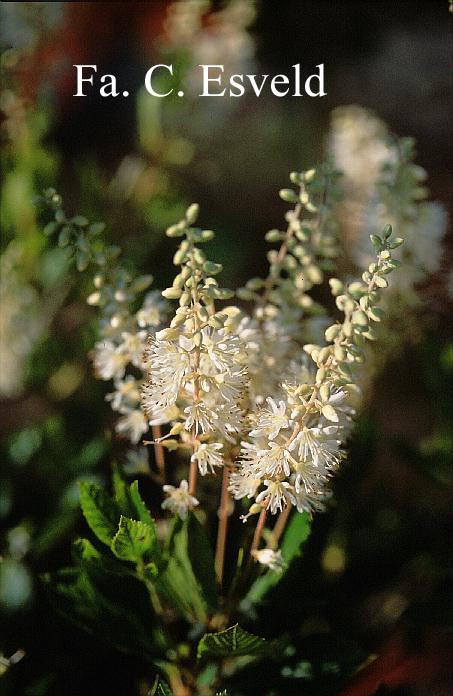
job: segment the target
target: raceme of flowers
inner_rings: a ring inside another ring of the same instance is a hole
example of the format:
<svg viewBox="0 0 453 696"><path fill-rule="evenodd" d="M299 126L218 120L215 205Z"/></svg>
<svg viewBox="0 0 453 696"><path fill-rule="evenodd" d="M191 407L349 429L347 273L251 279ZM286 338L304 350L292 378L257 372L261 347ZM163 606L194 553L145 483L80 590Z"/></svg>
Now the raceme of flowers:
<svg viewBox="0 0 453 696"><path fill-rule="evenodd" d="M222 469L228 495L237 500L244 499L244 522L253 514L277 514L293 506L300 512L322 510L330 496L329 482L345 455L344 446L353 423L358 396L356 367L364 362L366 342L375 340L373 324L382 320L381 293L388 285L388 275L400 264L392 255L402 242L387 224L381 235L371 234L375 257L357 281L343 282L331 276L329 282L341 320L333 321L324 308L312 299L311 290L333 272L338 251L338 224L334 214L341 196L339 172L326 163L316 170L290 174L293 187L281 190L280 197L294 206L286 215L286 230L271 230L265 238L278 246L268 253L269 271L266 278L253 278L237 294L249 306L248 312L234 304L226 304L235 294L217 282L223 266L208 259L202 247L214 237L214 233L195 226L199 211L196 203L189 207L183 220L167 229L167 237L180 240L173 261L178 270L172 285L161 293L149 290L137 311L137 296L150 285L149 275L134 280L118 263L116 248L95 246L99 228L79 216L68 220L63 213L59 196L51 191L46 195L56 212L49 234L57 232L81 268L93 262L97 267L94 291L87 300L101 309L101 339L94 348L93 361L97 375L115 386L106 398L121 416L116 425L117 432L137 444L151 428L154 447L179 451L188 457L189 475L177 486L163 482L163 508L185 520L189 511L200 505L197 476L217 475ZM258 556L258 548L252 548L252 558L277 570L283 566L277 550ZM170 322L168 305L178 302Z"/></svg>
<svg viewBox="0 0 453 696"><path fill-rule="evenodd" d="M391 279L391 291L387 296L387 305L394 303L396 293L402 295L405 303L409 305L420 302L416 287L426 276L440 270L441 244L447 228L447 212L439 202L427 202L428 189L425 184L427 172L414 162L415 144L411 138L393 138L384 123L371 112L359 106L337 108L333 113L328 148L336 164L343 174L342 184L345 195L338 212L344 231L347 246L346 251L358 267L370 263L369 236L377 227L390 223L406 241L399 257L404 263L403 269Z"/></svg>
<svg viewBox="0 0 453 696"><path fill-rule="evenodd" d="M172 444L179 441L192 451L191 462L197 466L200 474L213 473L227 461L231 472L229 488L235 499L248 498L254 500L247 516L265 509L275 514L292 504L301 512L322 509L329 494L327 482L344 457L343 446L349 432L354 411L350 401L355 397L352 367L363 360L363 345L374 338L372 325L383 316L377 306L381 292L387 285L387 275L400 263L392 259L392 251L401 244L402 239L391 240L391 227L386 227L382 236L372 235L377 257L364 273L361 280L344 286L338 279L330 279L338 310L344 313L344 321L329 324L323 344L300 344L289 332L285 335L280 316L290 309L296 294L288 291L288 268L296 274L301 266L289 262L296 233L304 226L299 222L301 197L308 203L313 227L320 212L305 194L305 182L311 182L316 174L309 172L291 176L300 186L299 194L287 189L280 194L286 200L296 201L297 212L287 216L289 223L287 233L278 233L281 244L279 259L272 253L269 279L252 283L262 294L253 291L256 307L251 318L232 305L218 312L214 302L231 296L230 291L219 287L215 277L222 267L208 260L198 244L208 241L213 233L192 226L199 211L195 205L188 209L185 219L167 230L169 237L184 237L173 260L181 268L172 286L163 292L164 298L180 301L169 328L159 331L149 342L144 356L149 378L142 390L143 409L151 423L168 424ZM278 342L278 360L263 338L272 326L275 334L277 324L284 340ZM182 513L182 496L179 489L166 490L175 502L164 506ZM278 365L274 382L261 378L260 372L268 373L273 361ZM256 397L256 381L272 390ZM314 255L307 252L306 263L314 264ZM185 496L188 507L194 504ZM196 490L189 486L188 496ZM299 251L296 258L305 259ZM308 225L303 233L308 238ZM239 458L234 452L240 447Z"/></svg>

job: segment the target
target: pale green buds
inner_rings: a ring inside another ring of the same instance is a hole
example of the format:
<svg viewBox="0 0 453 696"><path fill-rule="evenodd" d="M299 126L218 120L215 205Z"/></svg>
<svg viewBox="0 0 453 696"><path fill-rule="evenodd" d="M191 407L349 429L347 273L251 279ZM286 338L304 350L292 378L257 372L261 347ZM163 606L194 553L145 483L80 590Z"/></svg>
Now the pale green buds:
<svg viewBox="0 0 453 696"><path fill-rule="evenodd" d="M339 335L341 331L341 325L339 324L335 324L328 327L325 332L325 337L328 342L332 342Z"/></svg>
<svg viewBox="0 0 453 696"><path fill-rule="evenodd" d="M280 241L284 238L284 234L282 234L279 230L275 229L272 229L266 233L265 238L266 241L272 243Z"/></svg>
<svg viewBox="0 0 453 696"><path fill-rule="evenodd" d="M339 420L338 415L335 410L330 404L327 404L322 407L322 413L325 418L332 422L337 423L338 423Z"/></svg>
<svg viewBox="0 0 453 696"><path fill-rule="evenodd" d="M166 289L162 291L162 296L167 299L179 299L182 293L181 289L179 288L172 287Z"/></svg>
<svg viewBox="0 0 453 696"><path fill-rule="evenodd" d="M359 299L363 294L367 292L367 288L364 284L359 281L355 281L355 282L349 284L348 289L349 293L355 297L355 299Z"/></svg>
<svg viewBox="0 0 453 696"><path fill-rule="evenodd" d="M186 262L187 258L187 255L185 251L181 249L178 249L175 254L173 258L173 261L174 265L181 265Z"/></svg>
<svg viewBox="0 0 453 696"><path fill-rule="evenodd" d="M186 220L189 225L191 225L195 223L198 217L199 213L199 205L196 203L194 203L190 205L186 211L185 216Z"/></svg>
<svg viewBox="0 0 453 696"><path fill-rule="evenodd" d="M178 338L179 334L178 330L174 328L166 328L156 333L156 338L158 341L169 340L173 340L177 338Z"/></svg>
<svg viewBox="0 0 453 696"><path fill-rule="evenodd" d="M208 324L212 327L218 329L223 328L227 319L228 318L226 314L220 313L218 313L209 318Z"/></svg>
<svg viewBox="0 0 453 696"><path fill-rule="evenodd" d="M314 284L318 284L322 283L323 278L323 274L320 268L314 265L311 265L306 268L306 274L309 280Z"/></svg>
<svg viewBox="0 0 453 696"><path fill-rule="evenodd" d="M367 313L370 318L374 321L376 322L380 322L385 316L385 314L383 310L377 307L371 307L373 308L369 308Z"/></svg>
<svg viewBox="0 0 453 696"><path fill-rule="evenodd" d="M295 191L291 189L286 188L279 190L279 195L282 200L286 202L297 202L298 198L298 197Z"/></svg>
<svg viewBox="0 0 453 696"><path fill-rule="evenodd" d="M203 270L210 275L215 275L221 272L223 269L222 265L218 263L216 263L209 261L205 261L203 265Z"/></svg>
<svg viewBox="0 0 453 696"><path fill-rule="evenodd" d="M366 314L361 310L357 310L352 313L352 320L353 324L355 324L359 326L368 326L368 318Z"/></svg>
<svg viewBox="0 0 453 696"><path fill-rule="evenodd" d="M186 307L190 304L191 300L191 296L189 292L185 291L181 295L179 299L179 303L181 307Z"/></svg>
<svg viewBox="0 0 453 696"><path fill-rule="evenodd" d="M346 353L345 349L341 346L339 345L335 345L333 349L334 356L339 363L340 361L340 363L344 361L346 357Z"/></svg>
<svg viewBox="0 0 453 696"><path fill-rule="evenodd" d="M344 292L344 286L342 282L338 279L336 278L332 278L330 279L329 280L329 284L331 288L332 296L336 297Z"/></svg>
<svg viewBox="0 0 453 696"><path fill-rule="evenodd" d="M172 238L176 237L180 237L184 235L185 227L178 223L167 228L165 233L168 237Z"/></svg>
<svg viewBox="0 0 453 696"><path fill-rule="evenodd" d="M319 392L321 400L321 401L325 402L329 399L330 393L330 389L328 385L329 384L323 383L320 388Z"/></svg>
<svg viewBox="0 0 453 696"><path fill-rule="evenodd" d="M388 282L386 279L381 276L377 275L374 276L374 281L377 287L381 288L385 288L388 287Z"/></svg>
<svg viewBox="0 0 453 696"><path fill-rule="evenodd" d="M325 363L326 361L329 357L331 353L331 346L327 346L322 348L319 352L318 358L317 359L318 363Z"/></svg>

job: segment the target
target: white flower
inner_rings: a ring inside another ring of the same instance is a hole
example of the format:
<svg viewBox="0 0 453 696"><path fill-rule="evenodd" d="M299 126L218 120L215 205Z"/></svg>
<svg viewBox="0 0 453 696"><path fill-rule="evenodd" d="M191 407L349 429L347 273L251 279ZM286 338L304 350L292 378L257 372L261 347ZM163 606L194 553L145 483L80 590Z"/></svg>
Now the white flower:
<svg viewBox="0 0 453 696"><path fill-rule="evenodd" d="M285 562L283 558L280 550L275 551L269 548L264 548L259 550L254 550L252 553L253 557L261 564L269 568L274 571L278 572L282 572L285 567Z"/></svg>
<svg viewBox="0 0 453 696"><path fill-rule="evenodd" d="M261 478L254 478L250 476L245 476L242 471L232 472L230 479L229 490L237 501L245 497L252 498L256 495L256 492L261 483Z"/></svg>
<svg viewBox="0 0 453 696"><path fill-rule="evenodd" d="M286 476L290 476L290 467L289 462L290 454L285 446L272 441L273 442L269 442L269 447L259 451L260 459L261 457L260 465L263 470L263 475L266 474L270 476L278 476L283 472Z"/></svg>
<svg viewBox="0 0 453 696"><path fill-rule="evenodd" d="M125 354L128 358L128 361L138 368L143 369L144 366L143 355L145 348L145 340L147 335L145 331L140 331L136 333L123 332L121 335L122 339L122 343L118 346L118 350Z"/></svg>
<svg viewBox="0 0 453 696"><path fill-rule="evenodd" d="M142 392L142 401L145 410L152 419L159 418L162 413L176 402L185 376L190 372L190 362L188 354L177 344L171 341L153 339L148 344L145 350L145 360L149 371L150 381L144 385Z"/></svg>
<svg viewBox="0 0 453 696"><path fill-rule="evenodd" d="M148 430L148 423L142 411L138 408L133 409L126 407L121 407L120 412L124 414L123 417L119 419L116 425L116 431L121 434L127 437L132 443L137 444L141 438Z"/></svg>
<svg viewBox="0 0 453 696"><path fill-rule="evenodd" d="M284 374L283 369L290 353L294 346L290 339L286 327L281 326L277 321L267 320L262 324L247 316L241 316L236 329L241 342L244 346L244 354L242 361L246 367L250 383L248 393L251 406L261 405L265 400L266 395L278 393L279 383L283 380Z"/></svg>
<svg viewBox="0 0 453 696"><path fill-rule="evenodd" d="M321 512L325 510L326 505L325 504L332 495L330 490L321 488L315 492L308 492L305 490L295 491L295 504L299 513L306 512L311 514L317 511Z"/></svg>
<svg viewBox="0 0 453 696"><path fill-rule="evenodd" d="M117 379L121 379L124 375L126 367L129 361L129 357L117 347L112 341L108 339L95 344L94 364L95 370L99 377L104 380Z"/></svg>
<svg viewBox="0 0 453 696"><path fill-rule="evenodd" d="M144 474L149 475L150 471L149 464L148 451L148 447L141 446L141 447L128 450L125 456L126 460L123 466L124 473L128 475Z"/></svg>
<svg viewBox="0 0 453 696"><path fill-rule="evenodd" d="M191 457L191 461L197 462L199 471L202 476L206 475L209 471L214 474L214 468L223 466L223 458L219 453L223 447L222 443L217 443L201 443L198 448Z"/></svg>
<svg viewBox="0 0 453 696"><path fill-rule="evenodd" d="M343 457L343 453L340 449L341 441L332 437L330 427L323 428L315 427L310 428L304 427L289 446L291 451L297 450L297 457L303 462L312 461L315 467L319 468L321 472L336 468ZM338 430L333 425L332 430Z"/></svg>
<svg viewBox="0 0 453 696"><path fill-rule="evenodd" d="M140 400L139 381L129 374L124 380L115 380L115 391L106 395L106 400L111 402L111 406L113 410L118 411L124 406L134 406L139 403Z"/></svg>
<svg viewBox="0 0 453 696"><path fill-rule="evenodd" d="M260 412L257 421L257 427L250 432L251 437L259 437L266 435L270 440L274 440L282 429L288 428L289 421L286 415L286 411L287 407L285 402L281 399L277 404L272 397L268 397L266 400L270 407L270 409L265 409Z"/></svg>
<svg viewBox="0 0 453 696"><path fill-rule="evenodd" d="M242 414L237 404L246 388L247 380L245 368L236 361L240 350L240 342L236 336L225 335L225 330L203 329L201 345L197 347L191 335L180 334L176 340L167 340L158 333L149 343L145 353L146 366L149 371L149 381L142 390L142 405L152 421L160 420L164 422L163 413L178 400L178 405L185 415L185 430L195 429L196 434L219 432L228 440L234 440L234 434L240 431L242 424Z"/></svg>
<svg viewBox="0 0 453 696"><path fill-rule="evenodd" d="M136 314L137 323L140 328L157 327L161 324L167 312L168 304L162 299L160 291L155 290L148 293L145 298L142 307Z"/></svg>
<svg viewBox="0 0 453 696"><path fill-rule="evenodd" d="M251 475L257 478L262 478L270 476L276 476L284 472L285 476L289 476L291 472L289 461L291 456L289 452L284 445L272 441L268 443L267 447L263 448L256 444L242 443L242 460L243 470L246 475Z"/></svg>
<svg viewBox="0 0 453 696"><path fill-rule="evenodd" d="M330 138L330 147L337 166L343 173L348 186L354 191L356 197L366 197L372 194L376 182L380 174L382 166L386 161L391 160L393 154L390 146L386 143L387 129L384 123L367 110L356 106L338 108L333 112L332 131Z"/></svg>
<svg viewBox="0 0 453 696"><path fill-rule="evenodd" d="M218 407L216 412L217 418L215 422L215 430L224 438L231 443L235 442L238 434L242 432L244 428L243 411L235 405L226 404Z"/></svg>
<svg viewBox="0 0 453 696"><path fill-rule="evenodd" d="M185 425L185 430L190 430L195 429L195 434L212 432L215 428L215 423L218 417L216 411L207 407L206 404L201 401L199 402L189 404L184 410L184 414L186 418Z"/></svg>
<svg viewBox="0 0 453 696"><path fill-rule="evenodd" d="M296 502L294 495L293 489L290 483L286 481L277 481L265 480L264 484L268 487L256 497L256 502L259 503L266 502L266 509L270 510L272 515L282 511L283 507L290 503L295 504Z"/></svg>
<svg viewBox="0 0 453 696"><path fill-rule="evenodd" d="M164 492L169 496L166 500L164 500L161 507L164 509L168 509L172 514L178 515L183 520L187 518L188 511L199 504L198 500L188 492L188 483L186 480L182 480L179 487L175 487L170 485L164 485L163 488Z"/></svg>
<svg viewBox="0 0 453 696"><path fill-rule="evenodd" d="M227 372L234 362L232 359L238 355L241 349L240 341L237 335L229 335L222 329L219 330L206 328L202 330L202 344L204 351L219 372Z"/></svg>

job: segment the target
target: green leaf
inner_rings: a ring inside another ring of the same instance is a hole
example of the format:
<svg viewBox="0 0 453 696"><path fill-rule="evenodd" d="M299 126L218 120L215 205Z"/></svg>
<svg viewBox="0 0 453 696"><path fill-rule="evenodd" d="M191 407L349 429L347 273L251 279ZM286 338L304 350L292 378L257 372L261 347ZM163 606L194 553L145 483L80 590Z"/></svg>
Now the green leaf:
<svg viewBox="0 0 453 696"><path fill-rule="evenodd" d="M96 222L98 223L93 223L89 225L89 233L93 235L101 234L105 229L106 228L106 224L102 222Z"/></svg>
<svg viewBox="0 0 453 696"><path fill-rule="evenodd" d="M295 512L290 519L282 541L281 548L282 555L288 566L294 558L302 555L301 547L309 537L311 529L311 518L309 512L299 513Z"/></svg>
<svg viewBox="0 0 453 696"><path fill-rule="evenodd" d="M208 633L203 636L198 644L197 655L199 659L203 657L212 658L232 657L249 655L252 656L261 656L270 654L273 644L253 634L249 633L243 629L237 624L223 631L216 633Z"/></svg>
<svg viewBox="0 0 453 696"><path fill-rule="evenodd" d="M142 559L145 554L149 554L156 547L157 543L155 529L146 523L121 516L119 524L119 528L111 543L111 550L119 559L136 562Z"/></svg>
<svg viewBox="0 0 453 696"><path fill-rule="evenodd" d="M118 523L120 514L116 505L112 499L98 486L92 483L86 482L80 482L80 501L83 513L86 520L91 529L100 541L109 546L117 531Z"/></svg>
<svg viewBox="0 0 453 696"><path fill-rule="evenodd" d="M133 518L135 517L134 510L131 503L129 493L128 486L117 465L115 463L113 466L112 480L114 499L120 511L124 516Z"/></svg>
<svg viewBox="0 0 453 696"><path fill-rule="evenodd" d="M169 686L166 682L162 680L159 676L157 676L154 684L149 696L173 696Z"/></svg>
<svg viewBox="0 0 453 696"><path fill-rule="evenodd" d="M46 236L50 236L51 235L57 231L59 227L58 223L54 221L50 221L52 222L47 223L43 231Z"/></svg>
<svg viewBox="0 0 453 696"><path fill-rule="evenodd" d="M159 590L176 609L185 616L188 620L206 622L209 614L216 609L217 602L212 554L209 547L209 543L196 519L191 513L184 522L179 519L175 520L168 547L168 564L157 580Z"/></svg>
<svg viewBox="0 0 453 696"><path fill-rule="evenodd" d="M311 530L311 518L308 512L300 513L295 512L290 519L283 537L280 549L287 568L294 559L302 554L302 546L308 538ZM278 584L284 576L285 572L280 573L270 570L255 581L248 593L246 597L246 601L255 603L261 601L271 588Z"/></svg>
<svg viewBox="0 0 453 696"><path fill-rule="evenodd" d="M130 486L129 491L130 499L134 510L139 520L147 524L152 527L154 527L154 521L143 500L140 494L137 479Z"/></svg>
<svg viewBox="0 0 453 696"><path fill-rule="evenodd" d="M218 604L217 589L217 582L214 563L214 558L209 540L203 527L193 514L188 517L188 554L192 567L193 572L201 588L209 610L215 610Z"/></svg>
<svg viewBox="0 0 453 696"><path fill-rule="evenodd" d="M90 578L94 578L108 574L114 574L120 576L133 575L131 567L121 563L112 557L111 554L107 555L100 552L88 539L80 538L75 541L73 545L73 556L76 563L84 569L89 574Z"/></svg>
<svg viewBox="0 0 453 696"><path fill-rule="evenodd" d="M102 641L111 645L126 653L138 656L147 661L161 654L165 647L162 634L157 625L153 624L153 614L146 612L147 600L146 591L137 583L137 591L132 595L128 586L128 596L131 600L130 606L126 604L125 597L108 598L98 588L83 568L66 568L54 574L44 576L43 580L49 595L51 605L82 629L96 636ZM126 580L121 579L121 585Z"/></svg>

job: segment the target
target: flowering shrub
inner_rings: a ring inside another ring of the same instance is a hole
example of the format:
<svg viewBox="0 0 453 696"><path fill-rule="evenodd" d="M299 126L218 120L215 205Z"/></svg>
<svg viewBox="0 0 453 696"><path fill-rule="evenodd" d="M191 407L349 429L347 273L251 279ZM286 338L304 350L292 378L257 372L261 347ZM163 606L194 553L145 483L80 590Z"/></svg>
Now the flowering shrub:
<svg viewBox="0 0 453 696"><path fill-rule="evenodd" d="M200 693L223 685L225 659L283 653L283 645L267 642L230 623L250 611L247 606L262 599L283 574L308 534L312 513L324 509L330 497L329 480L341 463L359 400L359 381L367 342L375 339L374 326L385 316L379 304L391 272L401 264L394 254L404 240L393 236L390 224L370 235L375 257L356 281L343 281L333 276L338 249L338 224L335 211L341 196L341 175L328 164L289 176L293 187L280 190L280 197L293 206L285 215L285 229L268 231L266 238L274 247L268 252L269 268L266 278L253 278L235 294L218 283L222 265L209 260L203 248L215 233L196 226L199 208L191 204L183 219L166 230L170 239L180 240L173 259L178 271L171 286L161 293L148 290L152 276L132 277L119 263L119 250L101 241L102 225L78 216L67 218L60 195L49 189L43 199L55 214L46 229L81 270L95 266L94 289L87 302L100 309L99 338L92 353L95 372L102 380L113 381L114 390L105 397L120 416L115 430L135 445L142 440L155 451L155 470L149 473L162 487L163 501L153 520L135 482L129 487L118 471L114 475L112 498L92 482L81 484L81 504L86 519L101 547L84 538L76 543L77 567L48 579L63 609L91 631L97 622L116 623L109 639L117 641L119 624L131 638L119 640L121 648L150 658L170 684L157 680L153 693ZM143 623L141 614L127 612L103 586L109 577L112 583L139 581L147 590L154 612ZM324 308L311 295L327 275L335 306ZM245 524L232 538L228 534L229 518L238 513ZM180 657L180 640L199 644ZM212 554L209 539L211 527L217 528L216 551ZM207 481L222 479L218 493ZM232 561L233 568L225 567L225 552ZM174 518L170 527L165 512Z"/></svg>

